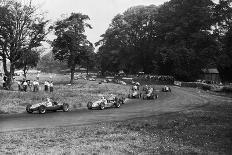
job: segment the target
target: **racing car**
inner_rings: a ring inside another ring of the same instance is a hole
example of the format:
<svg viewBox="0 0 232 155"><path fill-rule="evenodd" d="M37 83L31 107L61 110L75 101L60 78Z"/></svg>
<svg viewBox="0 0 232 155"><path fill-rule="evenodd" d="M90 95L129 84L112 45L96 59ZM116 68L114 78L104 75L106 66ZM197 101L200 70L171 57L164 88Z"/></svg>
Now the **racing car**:
<svg viewBox="0 0 232 155"><path fill-rule="evenodd" d="M141 93L139 89L139 85L137 84L135 84L130 90L128 96L128 98L132 98L130 99L135 98L140 98L141 97Z"/></svg>
<svg viewBox="0 0 232 155"><path fill-rule="evenodd" d="M120 104L124 104L124 100L125 100L123 97L119 98L115 95L112 95L108 98L103 97L105 96L100 96L102 97L98 100L94 102L88 102L87 107L89 109L100 109L102 110L108 107L114 107L118 108L122 105Z"/></svg>
<svg viewBox="0 0 232 155"><path fill-rule="evenodd" d="M162 89L163 92L171 92L171 88L167 86L164 86Z"/></svg>
<svg viewBox="0 0 232 155"><path fill-rule="evenodd" d="M158 96L156 93L155 95L154 88L151 87L149 88L147 90L146 89L144 94L143 92L142 98L145 99L155 99L156 98L157 100Z"/></svg>
<svg viewBox="0 0 232 155"><path fill-rule="evenodd" d="M65 112L69 111L69 105L66 103L58 103L49 98L46 98L48 99L44 102L39 103L31 105L32 104L28 104L26 107L26 111L29 113L34 113L32 112L37 111L41 114L47 113L45 112L48 111L54 111L54 112L58 110L61 110Z"/></svg>

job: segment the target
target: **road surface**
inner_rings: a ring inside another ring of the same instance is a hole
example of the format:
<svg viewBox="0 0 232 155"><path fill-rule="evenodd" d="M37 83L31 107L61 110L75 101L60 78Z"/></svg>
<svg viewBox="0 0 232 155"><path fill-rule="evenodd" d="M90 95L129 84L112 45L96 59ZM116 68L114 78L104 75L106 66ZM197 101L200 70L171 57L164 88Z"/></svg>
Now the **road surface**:
<svg viewBox="0 0 232 155"><path fill-rule="evenodd" d="M232 102L232 98L222 97L216 96L203 93L196 89L188 89L184 88L172 87L172 93L163 93L163 92L159 94L159 98L155 100L151 100L131 99L119 108L111 108L103 110L93 110L83 109L74 111L66 112L54 112L43 114L36 114L38 113L29 114L25 113L21 114L15 114L5 115L7 114L0 115L0 132L36 128L49 128L62 126L73 125L82 125L100 122L113 121L117 121L129 119L139 117L144 117L154 115L159 115L165 113L180 111L188 109L195 108L207 105L211 101L219 100L220 101Z"/></svg>

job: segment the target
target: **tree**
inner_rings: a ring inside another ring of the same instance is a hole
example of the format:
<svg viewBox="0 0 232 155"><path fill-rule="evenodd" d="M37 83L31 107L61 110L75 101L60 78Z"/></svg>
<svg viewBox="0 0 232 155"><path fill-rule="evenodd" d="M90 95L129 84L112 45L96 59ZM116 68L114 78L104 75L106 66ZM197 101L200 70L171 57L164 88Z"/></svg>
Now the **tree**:
<svg viewBox="0 0 232 155"><path fill-rule="evenodd" d="M55 35L58 37L53 41L52 45L53 49L52 50L56 59L58 60L67 62L69 69L70 67L71 74L71 78L70 83L73 83L74 77L75 67L79 64L80 64L82 59L83 53L90 51L88 50L93 48L92 44L88 41L86 35L84 34L85 30L85 28L93 28L85 21L89 20L89 17L80 13L72 13L71 16L65 19L56 22L54 26L55 31Z"/></svg>
<svg viewBox="0 0 232 155"><path fill-rule="evenodd" d="M21 58L25 55L24 52L29 52L34 51L37 47L41 46L41 42L45 41L45 37L47 34L49 32L44 29L48 21L44 19L43 14L39 14L36 8L31 5L31 1L27 6L21 3L16 1L10 1L6 0L0 2L0 15L1 13L0 20L0 56L2 57L3 65L4 72L7 77L6 85L9 89L11 86L15 68L17 63L23 59ZM7 69L7 61L11 62L10 63L10 70Z"/></svg>
<svg viewBox="0 0 232 155"><path fill-rule="evenodd" d="M102 40L96 43L96 45L100 45L99 52L100 58L101 56L102 71L111 70L117 72L120 70L124 70L129 73L135 73L142 70L148 73L152 70L152 57L154 46L154 40L156 36L154 26L156 23L155 19L157 14L157 7L153 5L148 6L140 6L132 7L127 10L122 14L119 14L114 17L109 27L106 31L102 36Z"/></svg>
<svg viewBox="0 0 232 155"><path fill-rule="evenodd" d="M40 53L37 51L24 51L20 57L20 58L15 64L15 68L18 69L22 69L24 73L24 77L26 78L27 70L28 72L29 68L31 68L36 67L39 61L40 57Z"/></svg>
<svg viewBox="0 0 232 155"><path fill-rule="evenodd" d="M42 55L38 63L37 69L43 71L41 72L52 73L59 73L63 70L68 68L67 67L66 64L54 59L54 54L51 52L49 52L44 55Z"/></svg>
<svg viewBox="0 0 232 155"><path fill-rule="evenodd" d="M214 6L214 12L213 16L215 20L214 31L213 30L215 38L217 39L221 46L221 47L219 50L220 54L217 58L217 66L221 77L223 81L227 82L231 82L232 80L231 71L232 73L232 61L231 63L232 57L232 48L231 44L232 38L232 12L231 1L224 0L220 0L218 4Z"/></svg>

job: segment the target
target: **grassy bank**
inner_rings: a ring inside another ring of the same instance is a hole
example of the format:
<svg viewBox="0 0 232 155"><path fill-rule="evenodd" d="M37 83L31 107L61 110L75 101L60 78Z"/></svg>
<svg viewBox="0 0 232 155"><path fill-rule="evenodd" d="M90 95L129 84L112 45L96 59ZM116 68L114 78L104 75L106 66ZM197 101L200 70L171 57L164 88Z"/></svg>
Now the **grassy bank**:
<svg viewBox="0 0 232 155"><path fill-rule="evenodd" d="M71 110L75 109L86 108L87 101L93 101L99 99L99 94L105 94L103 95L112 94L128 94L128 86L110 83L105 83L99 84L98 81L89 81L80 79L75 81L74 85L67 85L69 82L69 76L57 75L53 76L54 86L54 92L52 93L43 91L43 85L44 81L49 79L50 74L44 74L46 75L41 75L40 80L40 92L34 92L30 91L26 92L18 92L16 82L13 86L14 91L0 90L0 114L9 113L20 113L25 112L25 108L27 104L31 104L40 102L44 101L48 97L52 97L56 100L60 102L65 102L69 104ZM35 77L30 77L32 81Z"/></svg>
<svg viewBox="0 0 232 155"><path fill-rule="evenodd" d="M113 122L96 124L84 126L72 126L48 129L33 129L0 133L0 154L5 154L9 153L18 154L87 154L190 154L194 153L201 154L232 154L232 106L229 102L221 103L209 103L207 106L191 110L187 110L182 112L177 112L169 113L143 118L139 118L118 122Z"/></svg>

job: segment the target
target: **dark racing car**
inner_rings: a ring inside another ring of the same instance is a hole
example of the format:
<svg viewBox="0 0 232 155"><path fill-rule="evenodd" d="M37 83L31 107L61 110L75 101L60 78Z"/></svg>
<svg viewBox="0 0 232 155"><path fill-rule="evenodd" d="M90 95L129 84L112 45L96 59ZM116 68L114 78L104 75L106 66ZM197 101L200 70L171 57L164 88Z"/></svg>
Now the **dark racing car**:
<svg viewBox="0 0 232 155"><path fill-rule="evenodd" d="M32 104L27 105L26 107L26 111L29 113L34 113L32 112L37 111L41 114L47 113L45 112L47 111L54 111L54 112L58 110L61 110L65 112L69 111L69 105L66 103L58 103L49 98L47 98L47 101L31 105Z"/></svg>
<svg viewBox="0 0 232 155"><path fill-rule="evenodd" d="M118 108L122 105L120 104L124 104L125 99L122 97L118 97L115 95L111 95L110 97L106 98L104 96L100 96L102 97L98 100L94 102L88 102L87 107L89 109L100 109L102 110L109 107L114 107Z"/></svg>

